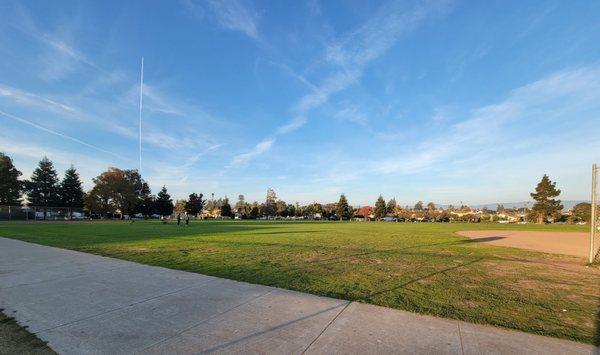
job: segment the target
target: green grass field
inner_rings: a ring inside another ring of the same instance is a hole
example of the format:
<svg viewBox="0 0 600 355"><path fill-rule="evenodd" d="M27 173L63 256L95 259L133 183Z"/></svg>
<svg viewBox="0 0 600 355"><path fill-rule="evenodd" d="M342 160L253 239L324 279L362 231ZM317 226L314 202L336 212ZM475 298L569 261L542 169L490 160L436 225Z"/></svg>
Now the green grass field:
<svg viewBox="0 0 600 355"><path fill-rule="evenodd" d="M0 235L21 240L119 258L143 263L301 291L479 323L483 323L540 334L599 344L598 315L600 300L600 270L596 267L586 267L583 259L475 243L453 233L460 230L499 229L566 231L587 231L587 226L540 226L534 225L395 223L289 222L231 221L227 222L192 222L190 226L164 225L157 222L6 223L0 223Z"/></svg>

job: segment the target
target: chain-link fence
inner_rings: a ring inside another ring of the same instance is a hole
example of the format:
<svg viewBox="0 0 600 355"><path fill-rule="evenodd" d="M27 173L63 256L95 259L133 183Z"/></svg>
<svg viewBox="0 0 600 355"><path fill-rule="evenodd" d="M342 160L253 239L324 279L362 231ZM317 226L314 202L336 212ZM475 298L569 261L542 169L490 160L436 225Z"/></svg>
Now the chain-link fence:
<svg viewBox="0 0 600 355"><path fill-rule="evenodd" d="M591 219L590 242L589 263L600 260L600 213L598 213L600 208L598 198L599 198L597 189L598 187L598 174L599 168L597 164L592 164L592 181L591 204Z"/></svg>
<svg viewBox="0 0 600 355"><path fill-rule="evenodd" d="M32 221L39 220L78 220L87 218L86 214L82 208L54 207L24 206L10 206L2 205L0 208L0 220L5 221L16 220L26 221L28 220Z"/></svg>

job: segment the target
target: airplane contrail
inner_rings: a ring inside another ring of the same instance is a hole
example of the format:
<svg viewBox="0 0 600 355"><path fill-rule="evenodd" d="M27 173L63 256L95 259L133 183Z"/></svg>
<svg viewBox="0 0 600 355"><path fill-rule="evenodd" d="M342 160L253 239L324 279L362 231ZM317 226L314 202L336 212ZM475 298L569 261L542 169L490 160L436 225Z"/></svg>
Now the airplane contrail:
<svg viewBox="0 0 600 355"><path fill-rule="evenodd" d="M141 175L142 167L142 116L143 94L143 79L144 59L142 55L141 62L141 69L140 86L139 109L139 171L138 171Z"/></svg>
<svg viewBox="0 0 600 355"><path fill-rule="evenodd" d="M112 155L121 159L130 160L115 153L106 150L94 145L85 142L81 140L65 134L58 132L35 123L28 120L11 114L0 110L0 115L7 117L40 130L49 133L72 141L93 149L104 153Z"/></svg>

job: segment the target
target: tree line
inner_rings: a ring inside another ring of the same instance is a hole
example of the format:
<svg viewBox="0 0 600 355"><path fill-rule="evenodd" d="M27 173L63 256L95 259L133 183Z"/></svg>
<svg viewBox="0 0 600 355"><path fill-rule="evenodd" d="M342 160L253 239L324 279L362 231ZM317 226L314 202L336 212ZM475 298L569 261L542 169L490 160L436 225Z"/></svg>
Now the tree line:
<svg viewBox="0 0 600 355"><path fill-rule="evenodd" d="M140 213L147 215L155 213L170 215L173 210L172 200L167 192L165 187L155 196L151 194L150 189L137 170L124 170L112 167L93 179L94 185L92 189L86 193L83 188L81 180L77 171L73 165L67 169L61 180L52 162L46 156L41 160L29 179L25 180L18 179L22 174L14 165L11 158L4 153L0 153L0 205L26 205L42 207L45 220L49 207L62 207L72 209L80 209L84 208L93 213L101 215L114 215L118 213L122 215Z"/></svg>
<svg viewBox="0 0 600 355"><path fill-rule="evenodd" d="M303 206L297 203L291 204L277 198L274 189L268 189L263 203L245 201L244 195L239 195L237 201L232 205L227 197L223 198L205 200L203 193L191 193L187 199L174 201L164 185L156 195L151 193L149 186L136 169L122 169L110 167L92 180L94 184L90 191L85 192L78 173L74 166L69 167L61 179L52 163L46 156L41 160L29 179L21 180L22 173L17 170L9 156L0 152L0 205L14 205L21 204L35 206L44 208L44 219L47 207L64 207L76 209L84 208L97 216L133 215L152 216L167 216L176 213L186 213L194 216L213 217L234 217L244 219L304 217L326 219L348 220L352 218L371 218L379 220L391 217L400 220L411 220L416 216L433 221L448 221L452 219L471 221L476 217L467 206L455 207L451 205L444 209L438 208L432 201L425 205L421 200L412 207L398 205L394 198L387 201L380 195L374 203L374 207L365 206L354 209L349 203L345 195L341 194L337 203L320 204L316 202ZM562 192L545 174L531 195L535 202L531 209L527 211L529 220L542 223L558 219L563 208L561 201L555 198ZM591 209L589 204L582 203L573 208L573 215L584 221L588 221ZM503 206L499 205L496 213L506 211Z"/></svg>

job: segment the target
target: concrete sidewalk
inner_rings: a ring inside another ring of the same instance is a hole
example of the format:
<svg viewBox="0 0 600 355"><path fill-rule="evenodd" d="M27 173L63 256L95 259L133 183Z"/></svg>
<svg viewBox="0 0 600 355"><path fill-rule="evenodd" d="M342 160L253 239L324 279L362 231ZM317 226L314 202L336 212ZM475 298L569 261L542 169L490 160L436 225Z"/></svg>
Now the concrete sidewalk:
<svg viewBox="0 0 600 355"><path fill-rule="evenodd" d="M60 353L70 354L93 353L197 353L201 352L230 353L234 352L255 353L439 353L462 354L502 353L592 354L597 348L583 344L374 306L184 272L0 238L0 307Z"/></svg>

